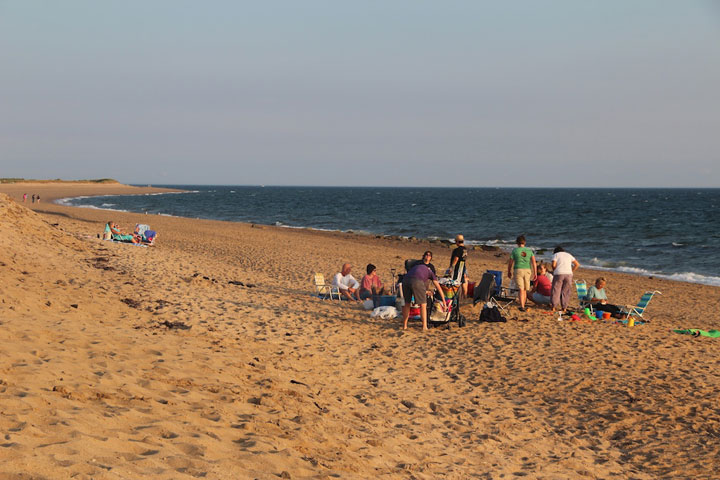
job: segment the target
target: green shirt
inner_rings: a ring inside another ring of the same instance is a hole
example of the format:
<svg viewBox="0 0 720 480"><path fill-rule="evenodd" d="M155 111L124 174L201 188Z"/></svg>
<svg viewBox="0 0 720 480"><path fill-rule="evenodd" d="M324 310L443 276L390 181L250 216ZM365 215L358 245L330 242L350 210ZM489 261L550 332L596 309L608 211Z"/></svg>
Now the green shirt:
<svg viewBox="0 0 720 480"><path fill-rule="evenodd" d="M607 300L607 296L604 288L600 289L593 285L588 291L587 298L587 300L590 300L594 298L601 300Z"/></svg>
<svg viewBox="0 0 720 480"><path fill-rule="evenodd" d="M514 264L514 269L531 269L531 260L534 255L531 249L524 247L517 247L512 251L511 256L513 260Z"/></svg>

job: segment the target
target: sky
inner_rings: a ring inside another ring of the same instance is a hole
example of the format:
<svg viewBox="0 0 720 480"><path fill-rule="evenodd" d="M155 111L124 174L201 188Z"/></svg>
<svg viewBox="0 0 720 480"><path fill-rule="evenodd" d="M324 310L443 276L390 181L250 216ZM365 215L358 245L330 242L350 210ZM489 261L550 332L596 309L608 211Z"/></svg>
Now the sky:
<svg viewBox="0 0 720 480"><path fill-rule="evenodd" d="M499 1L466 0L301 1L69 0L62 1L0 0L0 177L83 179L114 178L124 183L159 184L540 187L720 187L720 2L707 0Z"/></svg>

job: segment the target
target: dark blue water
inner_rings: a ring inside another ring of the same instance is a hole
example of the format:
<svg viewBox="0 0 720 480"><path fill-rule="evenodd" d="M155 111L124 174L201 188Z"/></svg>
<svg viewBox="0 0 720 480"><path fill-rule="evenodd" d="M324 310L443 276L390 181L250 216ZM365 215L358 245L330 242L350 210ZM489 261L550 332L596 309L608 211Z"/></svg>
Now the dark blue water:
<svg viewBox="0 0 720 480"><path fill-rule="evenodd" d="M660 275L675 279L716 285L720 282L720 189L547 189L304 187L213 186L167 185L191 191L180 194L80 198L64 200L69 205L264 224L406 236L434 239L450 239L462 232L469 244L488 244L511 248L518 234L527 236L529 247L541 251L539 257L548 257L555 245L562 245L584 265L635 273Z"/></svg>

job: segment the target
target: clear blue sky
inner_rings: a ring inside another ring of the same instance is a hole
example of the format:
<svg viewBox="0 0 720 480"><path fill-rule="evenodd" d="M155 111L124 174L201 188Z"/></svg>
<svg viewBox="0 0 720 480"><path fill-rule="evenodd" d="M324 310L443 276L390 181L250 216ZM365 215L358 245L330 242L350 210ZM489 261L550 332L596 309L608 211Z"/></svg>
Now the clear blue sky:
<svg viewBox="0 0 720 480"><path fill-rule="evenodd" d="M53 178L113 178L130 183L266 184L271 185L569 186L665 186L720 187L720 2L659 0L607 1L295 1L65 1L0 0L0 177Z"/></svg>

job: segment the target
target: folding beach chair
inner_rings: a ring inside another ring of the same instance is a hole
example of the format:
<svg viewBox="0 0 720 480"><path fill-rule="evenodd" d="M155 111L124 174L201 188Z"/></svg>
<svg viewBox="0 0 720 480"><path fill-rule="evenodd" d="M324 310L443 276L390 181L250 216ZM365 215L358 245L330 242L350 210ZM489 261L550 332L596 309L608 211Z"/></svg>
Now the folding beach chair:
<svg viewBox="0 0 720 480"><path fill-rule="evenodd" d="M587 297L588 293L588 289L586 281L582 280L578 281L575 281L575 286L578 298L579 304L581 310L585 308L590 308L590 312L594 314L594 310L592 305Z"/></svg>
<svg viewBox="0 0 720 480"><path fill-rule="evenodd" d="M333 299L337 296L337 300L341 300L339 288L326 283L324 277L323 273L314 273L314 283L316 290L316 294L322 299Z"/></svg>
<svg viewBox="0 0 720 480"><path fill-rule="evenodd" d="M622 313L627 320L631 315L640 317L643 321L648 322L648 321L643 315L650 301L655 294L661 295L661 292L657 291L649 291L644 293L637 304L638 305L630 305L621 308Z"/></svg>
<svg viewBox="0 0 720 480"><path fill-rule="evenodd" d="M483 275L479 284L475 286L473 297L473 306L480 302L486 302L498 307L501 311L505 312L506 307L516 299L512 298L504 297L497 293L498 291L495 282L496 277L493 273L487 272L483 274Z"/></svg>

